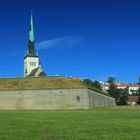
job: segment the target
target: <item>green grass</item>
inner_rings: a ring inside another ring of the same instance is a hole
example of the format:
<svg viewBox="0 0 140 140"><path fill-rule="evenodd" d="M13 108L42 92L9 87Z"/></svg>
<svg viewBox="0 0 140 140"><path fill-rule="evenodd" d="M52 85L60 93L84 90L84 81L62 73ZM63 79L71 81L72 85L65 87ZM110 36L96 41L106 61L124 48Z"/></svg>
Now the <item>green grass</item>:
<svg viewBox="0 0 140 140"><path fill-rule="evenodd" d="M0 111L0 140L140 140L139 132L140 133L140 107L135 108L127 107L118 107L116 108L98 108L91 110L68 110L70 111L65 110L49 111Z"/></svg>
<svg viewBox="0 0 140 140"><path fill-rule="evenodd" d="M53 76L55 77L46 77L30 78L0 78L0 90L15 90L32 89L71 89L86 88L86 87L81 80L71 78L57 77Z"/></svg>
<svg viewBox="0 0 140 140"><path fill-rule="evenodd" d="M103 94L107 95L107 94L93 86L91 87L83 83L82 80L72 78L68 78L57 76L49 76L45 77L38 77L22 78L0 78L0 91L15 90L27 90L38 89L36 90L43 89L84 89L88 88L95 91L100 93Z"/></svg>

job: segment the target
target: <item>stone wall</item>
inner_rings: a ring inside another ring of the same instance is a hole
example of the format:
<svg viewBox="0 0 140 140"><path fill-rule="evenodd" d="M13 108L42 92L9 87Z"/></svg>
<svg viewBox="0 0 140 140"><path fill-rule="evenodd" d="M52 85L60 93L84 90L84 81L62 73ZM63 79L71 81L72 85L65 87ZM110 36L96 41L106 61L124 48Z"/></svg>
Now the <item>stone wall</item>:
<svg viewBox="0 0 140 140"><path fill-rule="evenodd" d="M112 98L98 93L87 89L57 89L53 90L27 90L7 91L0 91L0 109L6 109L10 110L21 109L32 109L30 110L37 109L73 109L90 108L98 106L114 106L115 104L115 100Z"/></svg>
<svg viewBox="0 0 140 140"><path fill-rule="evenodd" d="M94 91L90 90L88 90L89 100L89 105L91 108L94 107L108 107L115 106L116 105L115 100L114 98L101 94L98 93Z"/></svg>

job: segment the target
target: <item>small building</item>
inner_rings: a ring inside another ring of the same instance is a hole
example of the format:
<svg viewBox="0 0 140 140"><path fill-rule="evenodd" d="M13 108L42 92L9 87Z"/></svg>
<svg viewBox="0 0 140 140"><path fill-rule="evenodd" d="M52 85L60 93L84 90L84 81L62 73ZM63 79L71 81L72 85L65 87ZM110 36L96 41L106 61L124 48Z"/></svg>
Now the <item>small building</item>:
<svg viewBox="0 0 140 140"><path fill-rule="evenodd" d="M137 104L139 100L139 96L134 96L130 95L129 97L128 95L128 104L132 105L133 104Z"/></svg>
<svg viewBox="0 0 140 140"><path fill-rule="evenodd" d="M137 93L140 86L140 84L134 83L128 83L130 84L124 83L115 83L115 86L119 89L126 89L127 87L129 94L136 94ZM109 83L104 83L103 86L103 90L108 91L109 89Z"/></svg>

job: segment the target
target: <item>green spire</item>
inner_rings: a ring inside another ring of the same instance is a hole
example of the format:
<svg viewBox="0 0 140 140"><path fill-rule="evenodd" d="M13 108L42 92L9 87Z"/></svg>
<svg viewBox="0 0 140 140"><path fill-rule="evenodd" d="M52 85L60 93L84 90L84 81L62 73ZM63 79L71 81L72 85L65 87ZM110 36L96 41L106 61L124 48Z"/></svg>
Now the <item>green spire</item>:
<svg viewBox="0 0 140 140"><path fill-rule="evenodd" d="M31 14L30 27L29 36L29 40L32 42L34 42L34 37L33 24L33 17L31 12Z"/></svg>
<svg viewBox="0 0 140 140"><path fill-rule="evenodd" d="M32 11L31 13L31 17L30 24L29 37L28 45L28 49L26 53L26 56L24 57L29 56L34 57L38 57L38 53L37 55L34 44L34 37L33 24L33 20Z"/></svg>

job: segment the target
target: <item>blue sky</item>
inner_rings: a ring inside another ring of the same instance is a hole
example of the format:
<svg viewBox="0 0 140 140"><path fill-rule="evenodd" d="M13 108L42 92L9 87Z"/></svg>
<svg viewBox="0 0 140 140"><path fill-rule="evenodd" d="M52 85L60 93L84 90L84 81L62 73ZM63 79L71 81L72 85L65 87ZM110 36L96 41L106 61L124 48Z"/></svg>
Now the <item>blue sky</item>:
<svg viewBox="0 0 140 140"><path fill-rule="evenodd" d="M23 77L23 58L28 45L28 36L31 8L33 12L36 50L37 48L38 50L42 66L48 75L57 75L89 78L94 80L105 81L109 75L115 76L117 80L124 82L137 82L140 71L140 2L135 0L62 0L0 0L0 53L1 51L0 60L0 77Z"/></svg>

